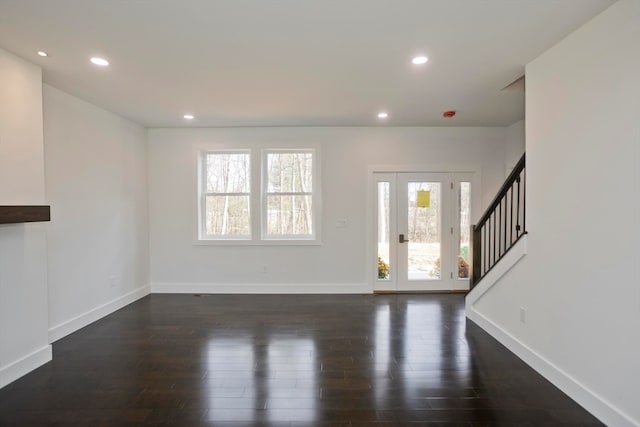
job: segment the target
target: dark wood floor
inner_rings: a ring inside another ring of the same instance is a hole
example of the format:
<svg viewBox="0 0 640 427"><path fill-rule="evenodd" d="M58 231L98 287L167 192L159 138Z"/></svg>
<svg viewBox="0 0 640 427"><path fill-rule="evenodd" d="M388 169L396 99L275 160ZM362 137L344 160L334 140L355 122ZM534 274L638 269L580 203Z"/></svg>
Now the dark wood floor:
<svg viewBox="0 0 640 427"><path fill-rule="evenodd" d="M198 296L186 295L151 295L53 344L54 361L0 390L0 426L58 425L63 426L189 425L362 426L454 425L459 426L515 426L602 425L593 417L477 327L465 319L462 295L336 295L278 296L236 295Z"/></svg>

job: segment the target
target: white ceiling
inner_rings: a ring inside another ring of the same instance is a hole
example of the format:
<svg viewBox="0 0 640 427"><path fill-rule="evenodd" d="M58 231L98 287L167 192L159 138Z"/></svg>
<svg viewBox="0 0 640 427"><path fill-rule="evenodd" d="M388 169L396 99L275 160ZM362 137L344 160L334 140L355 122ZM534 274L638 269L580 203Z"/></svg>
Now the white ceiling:
<svg viewBox="0 0 640 427"><path fill-rule="evenodd" d="M499 90L524 74L524 65L614 2L610 0L67 0L0 0L0 46L44 68L44 82L148 127L203 126L353 126L380 125L375 113L383 109L391 113L384 125L403 126L506 126L524 117L524 92ZM103 70L89 63L90 56L103 56L111 60L111 66ZM416 53L431 57L427 64L418 68L409 62ZM454 119L442 119L442 111L451 109L459 111ZM196 120L187 123L181 116L188 111L196 115ZM38 49L50 53L48 59L36 56Z"/></svg>

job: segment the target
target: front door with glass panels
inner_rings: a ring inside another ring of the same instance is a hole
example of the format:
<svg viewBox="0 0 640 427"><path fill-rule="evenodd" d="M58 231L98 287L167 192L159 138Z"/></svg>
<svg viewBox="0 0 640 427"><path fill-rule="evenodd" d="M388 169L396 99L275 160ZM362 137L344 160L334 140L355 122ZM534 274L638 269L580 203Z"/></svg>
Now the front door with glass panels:
<svg viewBox="0 0 640 427"><path fill-rule="evenodd" d="M468 289L471 186L473 174L469 173L374 173L374 191L376 204L375 232L376 252L374 261L375 291L439 291Z"/></svg>

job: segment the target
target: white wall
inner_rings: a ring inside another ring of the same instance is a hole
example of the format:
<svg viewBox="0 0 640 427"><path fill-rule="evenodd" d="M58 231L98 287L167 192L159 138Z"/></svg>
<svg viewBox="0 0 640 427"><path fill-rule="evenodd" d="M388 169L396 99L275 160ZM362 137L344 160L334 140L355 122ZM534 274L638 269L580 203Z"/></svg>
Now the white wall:
<svg viewBox="0 0 640 427"><path fill-rule="evenodd" d="M149 129L150 230L152 291L165 290L192 292L213 290L242 291L241 284L254 284L251 290L277 291L284 288L300 292L335 291L371 289L366 272L367 232L365 221L367 210L368 167L372 165L407 165L430 169L471 168L481 171L483 185L482 192L483 206L487 205L502 182L504 169L504 128L387 128L256 128L234 129ZM228 147L297 145L316 144L321 147L322 201L322 246L263 246L229 247L194 245L196 177L196 147L205 144L223 144ZM348 223L346 228L336 228L336 218L346 218ZM263 273L262 265L268 265L268 274Z"/></svg>
<svg viewBox="0 0 640 427"><path fill-rule="evenodd" d="M505 128L505 178L509 174L525 152L525 120L521 120Z"/></svg>
<svg viewBox="0 0 640 427"><path fill-rule="evenodd" d="M0 388L51 359L51 348L48 344L47 333L48 316L47 307L46 223L0 225ZM41 69L0 49L0 205L45 204L45 190L44 179Z"/></svg>
<svg viewBox="0 0 640 427"><path fill-rule="evenodd" d="M637 389L640 378L640 287L637 268L640 260L640 111L640 1L621 0L527 66L526 128L527 138L527 208L528 254L476 304L476 310L493 325L493 332L504 332L510 336L516 349L545 375L609 426L640 425L640 408ZM527 323L519 322L520 306L527 310Z"/></svg>
<svg viewBox="0 0 640 427"><path fill-rule="evenodd" d="M47 197L52 206L52 220L48 232L49 294L49 315L50 337L53 341L149 293L146 130L140 126L52 87L44 85L44 132Z"/></svg>

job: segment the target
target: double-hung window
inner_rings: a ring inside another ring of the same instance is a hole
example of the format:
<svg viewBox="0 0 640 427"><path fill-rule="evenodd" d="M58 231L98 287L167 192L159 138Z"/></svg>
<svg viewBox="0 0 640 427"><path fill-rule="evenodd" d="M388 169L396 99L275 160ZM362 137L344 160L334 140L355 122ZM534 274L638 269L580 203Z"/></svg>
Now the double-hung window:
<svg viewBox="0 0 640 427"><path fill-rule="evenodd" d="M263 180L264 186L262 235L264 239L314 239L313 188L314 183L313 174L314 165L313 150L266 150L263 159Z"/></svg>
<svg viewBox="0 0 640 427"><path fill-rule="evenodd" d="M207 150L199 152L199 241L265 244L289 243L294 244L317 243L319 234L319 198L320 194L317 149L257 149L241 150Z"/></svg>
<svg viewBox="0 0 640 427"><path fill-rule="evenodd" d="M201 155L203 178L201 199L200 204L201 208L200 215L201 219L200 236L203 239L247 240L251 239L251 155L249 151L218 151L216 152L205 152Z"/></svg>

